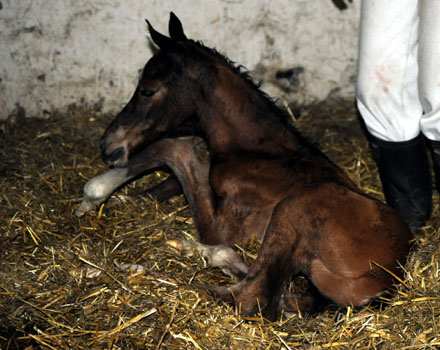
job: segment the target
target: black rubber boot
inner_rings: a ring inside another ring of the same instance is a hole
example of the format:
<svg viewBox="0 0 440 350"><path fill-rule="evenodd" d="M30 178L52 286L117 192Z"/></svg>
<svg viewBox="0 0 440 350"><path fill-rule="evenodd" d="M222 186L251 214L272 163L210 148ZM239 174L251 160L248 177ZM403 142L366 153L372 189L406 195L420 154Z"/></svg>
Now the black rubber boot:
<svg viewBox="0 0 440 350"><path fill-rule="evenodd" d="M436 183L437 190L440 194L440 141L434 141L430 141L432 147L433 155L434 167Z"/></svg>
<svg viewBox="0 0 440 350"><path fill-rule="evenodd" d="M372 149L373 156L377 163L384 193L387 203L399 213L407 224L413 233L420 227L424 225L430 216L432 208L432 182L430 168L424 136L421 134L412 140L401 142L392 142L384 141L370 135L370 142Z"/></svg>

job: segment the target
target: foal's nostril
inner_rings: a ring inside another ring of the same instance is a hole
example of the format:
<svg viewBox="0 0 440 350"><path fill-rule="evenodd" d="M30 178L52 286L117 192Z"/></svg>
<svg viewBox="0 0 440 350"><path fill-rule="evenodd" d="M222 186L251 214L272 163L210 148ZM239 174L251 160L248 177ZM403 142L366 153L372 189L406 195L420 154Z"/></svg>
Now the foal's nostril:
<svg viewBox="0 0 440 350"><path fill-rule="evenodd" d="M115 162L120 158L122 157L124 153L124 148L122 147L120 147L115 150L109 155L105 155L107 154L103 153L104 160L109 164L111 164Z"/></svg>

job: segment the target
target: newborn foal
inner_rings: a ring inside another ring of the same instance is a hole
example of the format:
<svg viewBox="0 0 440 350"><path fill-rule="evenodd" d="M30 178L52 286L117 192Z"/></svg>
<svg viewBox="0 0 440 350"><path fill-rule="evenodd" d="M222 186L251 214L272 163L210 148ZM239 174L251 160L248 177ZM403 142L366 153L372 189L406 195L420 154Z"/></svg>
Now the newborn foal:
<svg viewBox="0 0 440 350"><path fill-rule="evenodd" d="M160 34L149 25L152 40L161 50L147 62L133 97L106 130L101 143L103 157L112 169L85 184L83 201L77 211L78 216L95 208L104 201L119 187L134 177L159 167L168 169L175 175L152 191L163 199L182 190L189 204L201 243L186 241L168 242L187 254L197 249L214 265L240 280L232 287L212 287L219 295L230 296L243 313L254 313L261 307L265 316L271 319L277 318L280 309L310 311L313 304L310 298L295 294L283 294L285 285L293 275L304 274L322 295L343 306L362 306L391 287L393 282L392 275L402 276L399 264L404 264L411 235L403 221L390 207L362 193L346 175L315 147L306 141L287 121L285 114L238 68L217 52L187 38L177 17L171 13L169 25L170 37ZM200 124L209 149L210 162L198 158L192 145L183 139L170 138L170 133L193 118ZM257 258L250 267L246 266L230 247L234 245L249 242L253 237L263 241Z"/></svg>

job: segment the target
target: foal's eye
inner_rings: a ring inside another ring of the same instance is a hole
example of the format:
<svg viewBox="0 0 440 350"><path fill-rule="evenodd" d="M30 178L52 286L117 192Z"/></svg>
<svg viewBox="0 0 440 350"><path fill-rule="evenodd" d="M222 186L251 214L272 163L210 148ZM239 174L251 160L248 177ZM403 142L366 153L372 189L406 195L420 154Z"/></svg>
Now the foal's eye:
<svg viewBox="0 0 440 350"><path fill-rule="evenodd" d="M142 95L140 96L148 97L152 97L156 92L157 91L147 89L142 89L144 90L141 90L140 94Z"/></svg>

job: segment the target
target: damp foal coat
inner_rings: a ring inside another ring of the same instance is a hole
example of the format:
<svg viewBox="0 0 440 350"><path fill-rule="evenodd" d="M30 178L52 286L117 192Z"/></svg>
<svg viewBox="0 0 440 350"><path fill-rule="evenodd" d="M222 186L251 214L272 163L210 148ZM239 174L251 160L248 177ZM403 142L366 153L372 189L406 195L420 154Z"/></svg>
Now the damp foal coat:
<svg viewBox="0 0 440 350"><path fill-rule="evenodd" d="M315 147L306 141L287 121L285 114L243 73L227 59L215 51L187 38L177 17L171 13L169 25L170 38L159 33L149 24L151 38L160 50L147 63L133 97L108 127L101 140L102 156L112 169L90 180L85 186L83 202L77 212L78 216L95 208L123 184L135 177L157 168L165 168L173 175L150 192L162 200L183 191L189 204L199 236L199 242L181 240L168 242L188 255L197 250L213 264L237 279L237 283L228 287L208 287L219 296L236 304L242 313L249 314L261 310L268 319L275 319L281 312L312 311L314 305L313 296L285 292L285 285L295 275L302 274L310 280L316 293L340 305L363 306L392 286L394 276L402 276L399 264L404 264L411 236L407 227L393 209L363 193L343 172ZM183 139L171 137L185 123L194 121L198 124L209 149L210 162L199 159L192 145ZM263 241L257 259L248 267L230 247L248 242L254 238Z"/></svg>

